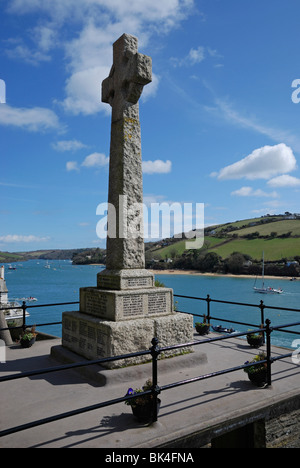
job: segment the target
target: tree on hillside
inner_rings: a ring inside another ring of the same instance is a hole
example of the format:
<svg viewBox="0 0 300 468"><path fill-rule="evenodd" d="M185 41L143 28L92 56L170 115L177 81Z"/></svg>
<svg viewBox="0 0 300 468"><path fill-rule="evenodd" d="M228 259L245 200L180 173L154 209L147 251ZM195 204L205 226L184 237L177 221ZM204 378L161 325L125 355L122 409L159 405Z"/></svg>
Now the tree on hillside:
<svg viewBox="0 0 300 468"><path fill-rule="evenodd" d="M217 254L214 252L209 252L202 256L199 256L195 262L194 267L199 270L205 272L212 272L217 270L221 262L221 257Z"/></svg>
<svg viewBox="0 0 300 468"><path fill-rule="evenodd" d="M242 272L246 259L244 255L238 252L233 252L225 261L225 268L226 272L227 272L235 274L239 274Z"/></svg>

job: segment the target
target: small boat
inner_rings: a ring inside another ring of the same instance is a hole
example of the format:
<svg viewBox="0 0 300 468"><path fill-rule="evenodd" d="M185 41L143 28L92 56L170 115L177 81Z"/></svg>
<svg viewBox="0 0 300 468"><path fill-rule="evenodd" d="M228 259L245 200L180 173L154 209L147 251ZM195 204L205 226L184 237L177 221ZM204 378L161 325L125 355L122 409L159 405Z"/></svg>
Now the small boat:
<svg viewBox="0 0 300 468"><path fill-rule="evenodd" d="M225 333L230 334L235 332L237 331L232 328L223 327L220 325L216 326L212 326L213 330L216 332L221 333Z"/></svg>
<svg viewBox="0 0 300 468"><path fill-rule="evenodd" d="M4 275L5 271L4 270L4 266L0 266L0 308L1 308L8 327L12 327L21 326L23 323L23 310L21 307L19 302L13 301L8 301L8 291ZM25 316L28 317L29 313L25 310Z"/></svg>
<svg viewBox="0 0 300 468"><path fill-rule="evenodd" d="M31 296L29 297L18 298L15 300L20 301L31 302L39 300L35 297Z"/></svg>
<svg viewBox="0 0 300 468"><path fill-rule="evenodd" d="M16 267L11 265L9 265L8 269L11 270L16 270Z"/></svg>
<svg viewBox="0 0 300 468"><path fill-rule="evenodd" d="M4 317L9 327L12 326L12 327L21 326L23 323L23 311L20 307L20 303L19 303L15 301L10 301L4 304L2 303L1 302L0 306L2 309L3 314L4 312ZM29 317L29 314L26 309L25 313L25 317Z"/></svg>
<svg viewBox="0 0 300 468"><path fill-rule="evenodd" d="M265 287L264 280L264 253L263 251L262 268L262 286L260 287L253 287L254 292L265 294L279 294L283 293L283 290L281 288ZM256 281L255 282L256 284Z"/></svg>

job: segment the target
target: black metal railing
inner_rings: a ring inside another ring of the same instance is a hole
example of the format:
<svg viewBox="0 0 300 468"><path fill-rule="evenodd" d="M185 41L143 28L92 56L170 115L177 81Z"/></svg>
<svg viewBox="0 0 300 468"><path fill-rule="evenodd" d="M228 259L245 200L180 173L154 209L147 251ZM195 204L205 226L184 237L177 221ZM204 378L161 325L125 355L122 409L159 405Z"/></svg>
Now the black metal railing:
<svg viewBox="0 0 300 468"><path fill-rule="evenodd" d="M242 337L249 334L249 331L243 332L238 332L228 335L215 336L211 338L205 338L200 341L195 341L187 343L182 343L170 346L159 348L158 341L155 337L152 340L152 346L147 350L129 354L70 364L14 374L0 377L0 383L3 382L28 377L98 364L99 365L113 361L147 355L151 355L152 363L152 385L151 389L138 394L139 396L148 395L152 395L153 413L152 422L157 421L157 399L159 394L172 388L193 383L198 381L215 377L219 375L231 373L252 366L257 366L262 364L266 364L267 370L267 380L266 385L270 386L272 382L271 366L275 361L293 356L292 352L273 357L271 351L271 335L273 331L277 330L281 331L300 325L300 321L271 327L271 323L269 319L264 320L264 310L267 308L300 312L298 309L283 308L267 306L261 301L259 305L217 300L211 299L209 295L205 298L199 298L188 296L174 295L177 297L207 301L207 313L199 316L205 316L209 319L224 320L211 315L210 306L211 302L217 302L254 307L259 307L261 314L260 321L260 326L250 332L253 333L264 333L266 336L266 359L254 363L245 364L195 377L193 378L171 383L167 385L158 386L158 367L157 363L160 355L167 351L175 350L202 345L232 338ZM135 395L127 395L116 399L110 400L45 418L25 424L0 431L0 437L22 431L26 429L34 427L97 409L109 406L135 398ZM59 306L71 304L78 304L79 302L56 303L54 304L32 305L27 306L24 300L22 304L19 308L23 310L23 323L20 328L24 329L30 325L26 325L26 309L29 308ZM253 326L253 324L248 324L226 320L228 322L244 324ZM300 334L292 329L291 333ZM37 324L43 326L52 324ZM2 328L1 330L6 330L10 328Z"/></svg>
<svg viewBox="0 0 300 468"><path fill-rule="evenodd" d="M34 325L37 327L49 326L54 325L60 325L63 323L60 321L56 322L42 323L27 324L26 321L26 313L27 309L34 308L49 307L53 307L69 305L79 304L79 301L70 302L56 303L50 303L38 305L29 305L25 302L27 301L22 301L22 305L18 306L14 306L10 307L0 308L0 311L6 311L10 309L19 310L17 309L22 310L22 325L3 328L0 328L0 331L15 329L21 329L24 331L27 327L31 327Z"/></svg>
<svg viewBox="0 0 300 468"><path fill-rule="evenodd" d="M201 314L193 313L181 310L179 312L193 315L195 317L205 317L208 323L212 320L231 323L236 325L240 325L256 327L265 323L265 309L293 312L297 312L300 313L300 309L273 306L267 305L261 300L259 304L246 303L213 299L208 295L205 297L197 297L174 294L174 297L199 301L206 302L206 314ZM234 305L246 307L250 307L254 309L258 309L260 313L260 317L259 322L252 323L237 321L231 319L227 317L225 318L215 316L211 314L211 303L218 303L230 305ZM26 310L31 309L45 307L52 307L79 304L79 301L56 303L29 305L23 300L22 305L15 307L10 307L0 308L0 311L4 311L11 308L14 309L21 309L23 313L22 316L22 325L15 327L0 328L0 331L15 328L19 328L25 330L25 328L35 325L37 327L41 327L53 325L62 325L61 321L54 322L27 324L26 321ZM300 334L300 332L287 330L283 328L277 328L280 332Z"/></svg>
<svg viewBox="0 0 300 468"><path fill-rule="evenodd" d="M278 310L292 312L296 312L300 313L300 309L272 306L267 305L261 300L259 304L255 304L239 302L221 300L217 299L212 299L209 294L205 297L199 297L189 296L174 294L174 296L179 298L196 300L206 302L206 313L202 314L197 314L193 312L192 315L196 317L200 317L205 318L208 323L212 320L231 323L236 325L251 326L257 327L258 323L250 323L232 320L228 317L224 318L218 317L211 315L211 303L218 303L230 305L234 305L250 307L259 310L260 314L260 324L264 325L265 321L265 309L274 310ZM275 327L278 331L282 332L298 334L300 335L300 332L287 330L283 330L284 327ZM181 310L177 312L186 313L191 313Z"/></svg>
<svg viewBox="0 0 300 468"><path fill-rule="evenodd" d="M280 327L270 327L271 322L267 318L265 328L258 328L252 332L256 333L266 332L266 359L252 363L245 364L202 375L161 386L158 385L158 368L157 363L160 354L166 351L181 349L229 339L233 337L237 338L245 335L249 332L243 332L226 335L190 342L159 348L157 338L152 338L152 346L150 349L134 353L95 360L86 362L81 362L14 374L0 377L0 383L12 380L71 369L98 364L102 364L113 361L147 355L148 353L152 358L152 386L150 390L139 393L139 397L148 395L152 395L152 422L156 422L158 417L157 408L157 401L158 395L162 392L173 388L237 371L244 369L250 366L257 366L262 364L266 364L267 370L267 379L266 386L270 386L272 382L271 366L275 361L292 356L292 352L272 358L271 351L271 333ZM77 415L130 400L135 398L137 395L127 395L122 397L110 400L45 418L0 431L0 437L5 436L31 428ZM295 323L285 324L280 326L286 328L300 324L300 321Z"/></svg>

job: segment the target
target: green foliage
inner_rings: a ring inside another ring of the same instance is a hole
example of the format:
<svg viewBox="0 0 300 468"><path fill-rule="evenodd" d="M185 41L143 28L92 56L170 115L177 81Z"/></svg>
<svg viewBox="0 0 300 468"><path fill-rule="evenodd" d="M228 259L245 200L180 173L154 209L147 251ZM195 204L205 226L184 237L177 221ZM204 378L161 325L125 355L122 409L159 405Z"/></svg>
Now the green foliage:
<svg viewBox="0 0 300 468"><path fill-rule="evenodd" d="M151 394L147 395L143 395L139 396L139 394L146 391L151 389L152 387L152 382L149 378L149 380L147 380L142 388L133 389L131 388L128 389L126 396L133 395L137 395L137 397L126 401L125 402L126 405L134 406L141 405L145 405L151 401L153 397Z"/></svg>
<svg viewBox="0 0 300 468"><path fill-rule="evenodd" d="M73 264L103 264L105 261L106 253L104 249L96 248L94 249L85 249L73 255L72 260Z"/></svg>
<svg viewBox="0 0 300 468"><path fill-rule="evenodd" d="M244 372L245 372L248 374L252 374L260 372L264 370L266 370L267 364L268 363L264 363L258 364L258 362L266 360L267 355L263 352L262 352L257 355L250 361L247 361L244 363L245 365L253 363L253 365L248 367L244 368Z"/></svg>

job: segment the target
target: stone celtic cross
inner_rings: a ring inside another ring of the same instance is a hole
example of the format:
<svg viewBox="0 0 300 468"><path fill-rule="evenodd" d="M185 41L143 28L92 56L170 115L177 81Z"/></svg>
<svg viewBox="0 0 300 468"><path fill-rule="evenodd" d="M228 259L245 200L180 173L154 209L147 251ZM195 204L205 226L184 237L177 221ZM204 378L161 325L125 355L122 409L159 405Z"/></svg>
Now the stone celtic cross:
<svg viewBox="0 0 300 468"><path fill-rule="evenodd" d="M112 110L108 204L108 226L106 268L97 274L97 287L80 287L80 312L63 312L62 339L62 346L87 359L98 359L141 351L149 348L149 340L155 335L162 347L192 341L193 333L193 319L191 315L174 312L172 288L156 287L154 274L145 268L143 224L143 199L141 139L138 102L144 86L151 81L151 58L137 52L137 38L124 34L113 44L113 64L109 77L102 82L102 101L111 104ZM133 358L107 362L104 366L110 368L143 362L149 357L138 356Z"/></svg>
<svg viewBox="0 0 300 468"><path fill-rule="evenodd" d="M139 106L138 102L144 86L152 81L152 63L151 58L138 52L138 39L128 34L123 34L113 45L113 64L109 76L102 83L102 101L111 105L112 111L110 156L108 206L108 228L106 270L136 269L144 268L145 264L144 253L143 219L142 205L143 197L141 143L141 137L139 117ZM135 208L140 204L140 209Z"/></svg>
<svg viewBox="0 0 300 468"><path fill-rule="evenodd" d="M113 45L113 64L109 76L102 83L102 102L109 103L112 107L112 122L116 121L125 117L139 119L138 109L137 105L144 86L152 81L152 63L151 58L145 55L138 53L138 43L137 38L127 34L123 34Z"/></svg>

